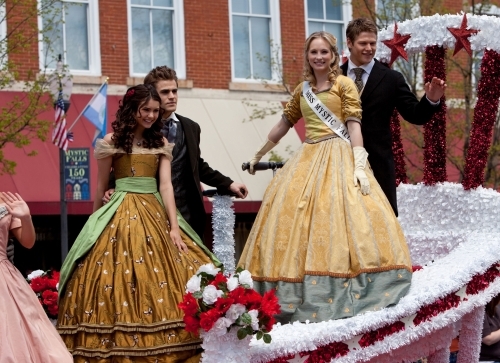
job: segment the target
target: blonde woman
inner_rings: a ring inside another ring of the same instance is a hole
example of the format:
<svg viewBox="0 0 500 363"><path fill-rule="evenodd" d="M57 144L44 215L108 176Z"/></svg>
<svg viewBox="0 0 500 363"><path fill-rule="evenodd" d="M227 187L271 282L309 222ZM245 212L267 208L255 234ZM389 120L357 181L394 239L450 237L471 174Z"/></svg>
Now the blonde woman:
<svg viewBox="0 0 500 363"><path fill-rule="evenodd" d="M350 317L369 310L377 310L397 303L409 290L412 271L410 257L403 233L389 202L375 179L368 163L361 132L361 109L358 90L351 79L342 75L339 68L339 56L335 38L327 32L315 32L306 40L304 56L304 82L297 87L280 120L271 130L266 141L251 160L249 172L253 173L253 166L303 117L306 127L306 141L271 182L264 196L262 204L238 265L250 270L260 292L276 288L282 311L277 320L283 323L308 320L314 322Z"/></svg>

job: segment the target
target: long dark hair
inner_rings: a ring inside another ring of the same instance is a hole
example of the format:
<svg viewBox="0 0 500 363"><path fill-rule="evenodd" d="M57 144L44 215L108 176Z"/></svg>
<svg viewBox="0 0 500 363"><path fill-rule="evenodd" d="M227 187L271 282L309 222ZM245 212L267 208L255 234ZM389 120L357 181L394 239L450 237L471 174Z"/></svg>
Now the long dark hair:
<svg viewBox="0 0 500 363"><path fill-rule="evenodd" d="M116 148L122 148L127 154L132 152L134 136L134 130L137 124L135 117L140 107L151 100L158 101L161 106L161 99L155 88L151 85L140 84L129 88L123 98L116 113L116 120L112 122L113 134L112 139ZM143 141L142 145L146 148L156 148L164 146L163 135L161 132L162 126L162 117L163 111L160 107L160 112L158 118L149 129L145 129L143 133Z"/></svg>

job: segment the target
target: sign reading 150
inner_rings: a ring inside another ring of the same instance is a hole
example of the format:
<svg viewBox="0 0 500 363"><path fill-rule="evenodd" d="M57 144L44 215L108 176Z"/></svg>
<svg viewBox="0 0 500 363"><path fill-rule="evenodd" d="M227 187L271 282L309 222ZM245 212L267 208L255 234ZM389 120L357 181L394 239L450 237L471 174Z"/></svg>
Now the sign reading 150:
<svg viewBox="0 0 500 363"><path fill-rule="evenodd" d="M84 177L85 175L85 169L83 168L70 168L68 169L70 178L77 178Z"/></svg>

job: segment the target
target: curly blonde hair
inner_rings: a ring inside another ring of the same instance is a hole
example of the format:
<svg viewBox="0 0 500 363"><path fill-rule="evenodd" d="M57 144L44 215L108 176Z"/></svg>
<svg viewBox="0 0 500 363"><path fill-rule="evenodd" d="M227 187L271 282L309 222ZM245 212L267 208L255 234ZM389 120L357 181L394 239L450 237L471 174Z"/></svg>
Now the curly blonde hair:
<svg viewBox="0 0 500 363"><path fill-rule="evenodd" d="M336 38L331 34L327 32L323 31L319 31L311 34L307 39L305 43L304 54L304 66L303 77L305 81L309 81L315 90L317 81L312 68L309 63L308 58L308 54L311 42L315 39L320 38L324 39L330 46L330 50L334 57L331 64L329 66L330 72L329 70L328 78L332 86L335 82L337 77L340 73L339 62L340 57L338 51Z"/></svg>

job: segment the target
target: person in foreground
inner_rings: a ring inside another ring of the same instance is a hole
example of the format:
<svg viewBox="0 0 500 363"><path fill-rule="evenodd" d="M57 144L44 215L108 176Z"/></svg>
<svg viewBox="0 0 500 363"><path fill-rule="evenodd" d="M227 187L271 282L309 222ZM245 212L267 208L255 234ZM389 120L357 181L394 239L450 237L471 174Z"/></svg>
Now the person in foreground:
<svg viewBox="0 0 500 363"><path fill-rule="evenodd" d="M202 340L184 331L183 312L176 306L182 299L187 281L203 264L217 261L201 243L197 244L179 228L171 181L170 166L173 144L169 144L161 132L161 100L153 85L139 85L128 89L112 123L113 133L96 142L95 154L98 164L98 182L94 205L94 211L75 242L61 269L59 314L57 328L76 362L198 362L200 357L197 350ZM102 207L102 198L107 187L110 168L113 167L116 179L116 189L109 203ZM159 194L155 176L159 168Z"/></svg>
<svg viewBox="0 0 500 363"><path fill-rule="evenodd" d="M500 295L496 295L486 306L482 334L482 341L479 360L481 362L500 363L500 305L499 307L500 299Z"/></svg>
<svg viewBox="0 0 500 363"><path fill-rule="evenodd" d="M250 161L250 172L263 155L274 146L302 116L306 122L306 141L277 174L266 191L260 208L238 265L249 270L260 293L275 288L283 312L276 319L282 323L307 320L314 322L350 317L369 310L377 310L397 303L409 290L412 272L410 257L402 230L388 201L373 175L368 163L361 133L361 109L358 93L352 80L342 75L339 69L339 56L335 38L327 32L315 32L306 40L304 56L304 82L296 88L292 98L286 106L281 120L271 130L266 141Z"/></svg>
<svg viewBox="0 0 500 363"><path fill-rule="evenodd" d="M32 248L35 242L35 233L29 209L27 205L19 194L5 193L0 193L0 330L0 362L61 363L68 363L73 362L71 355L44 311L35 294L22 275L7 259L6 248L10 231L25 248Z"/></svg>

